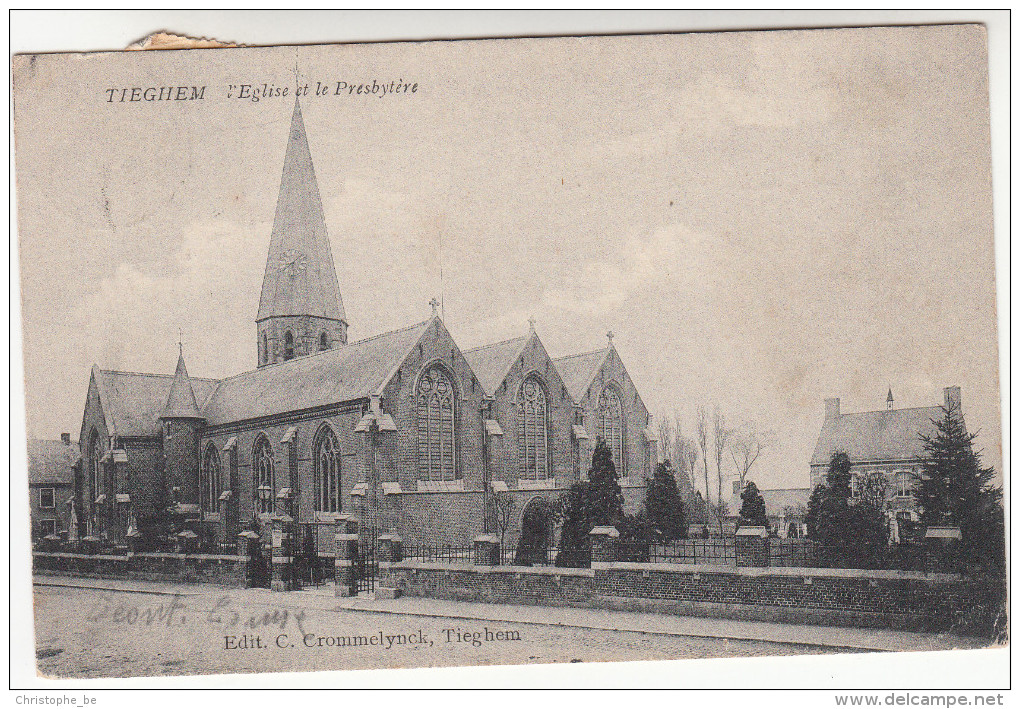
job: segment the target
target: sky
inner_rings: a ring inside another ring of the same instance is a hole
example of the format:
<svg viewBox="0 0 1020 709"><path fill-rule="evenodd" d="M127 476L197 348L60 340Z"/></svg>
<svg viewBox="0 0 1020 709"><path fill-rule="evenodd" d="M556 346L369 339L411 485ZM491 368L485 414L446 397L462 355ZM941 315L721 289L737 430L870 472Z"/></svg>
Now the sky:
<svg viewBox="0 0 1020 709"><path fill-rule="evenodd" d="M697 406L718 407L732 425L749 422L775 435L751 476L762 487L805 486L826 397L840 396L844 412L882 409L890 386L898 407L938 405L945 385L961 386L965 416L989 463L1001 468L985 35L978 26L509 40L44 56L15 63L15 147L28 435L49 438L79 431L90 367L172 373L180 337L192 376L225 377L256 366L255 319L296 85L403 81L419 86L414 94L302 96L302 110L353 340L426 319L432 296L443 298L445 322L462 349L527 333L529 316L553 357L602 347L607 329L649 409L657 416L679 414L689 435ZM206 85L202 101L109 103L106 88ZM254 101L227 97L228 87L244 83L291 88L290 95Z"/></svg>

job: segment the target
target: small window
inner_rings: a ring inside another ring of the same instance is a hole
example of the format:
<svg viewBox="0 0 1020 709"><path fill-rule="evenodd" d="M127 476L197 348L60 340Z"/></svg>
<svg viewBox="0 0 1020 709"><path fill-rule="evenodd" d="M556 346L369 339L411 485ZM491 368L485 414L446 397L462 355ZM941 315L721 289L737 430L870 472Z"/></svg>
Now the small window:
<svg viewBox="0 0 1020 709"><path fill-rule="evenodd" d="M265 364L268 360L269 356L268 351L268 342L267 335L264 331L261 336L261 342L260 359L261 363Z"/></svg>
<svg viewBox="0 0 1020 709"><path fill-rule="evenodd" d="M856 499L860 497L862 489L862 481L860 475L856 474L851 474L851 498Z"/></svg>
<svg viewBox="0 0 1020 709"><path fill-rule="evenodd" d="M286 331L284 339L284 360L290 360L294 358L294 339L293 335L290 331Z"/></svg>
<svg viewBox="0 0 1020 709"><path fill-rule="evenodd" d="M328 334L326 331L321 331L319 338L319 350L322 351L329 350L331 347Z"/></svg>
<svg viewBox="0 0 1020 709"><path fill-rule="evenodd" d="M899 472L896 476L896 497L912 497L912 475L908 472Z"/></svg>
<svg viewBox="0 0 1020 709"><path fill-rule="evenodd" d="M55 493L54 488L40 488L40 507L44 509L51 509L55 508Z"/></svg>
<svg viewBox="0 0 1020 709"><path fill-rule="evenodd" d="M56 534L57 528L56 520L52 519L46 519L39 522L40 535L44 537L49 535Z"/></svg>

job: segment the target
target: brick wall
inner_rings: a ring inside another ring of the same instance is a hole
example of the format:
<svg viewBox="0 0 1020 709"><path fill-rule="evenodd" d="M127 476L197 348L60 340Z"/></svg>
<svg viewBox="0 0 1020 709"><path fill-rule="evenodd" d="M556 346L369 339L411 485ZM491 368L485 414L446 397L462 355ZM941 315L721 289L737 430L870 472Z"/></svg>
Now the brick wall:
<svg viewBox="0 0 1020 709"><path fill-rule="evenodd" d="M715 567L615 563L594 569L527 568L519 567L478 568L465 565L404 562L391 567L395 584L410 596L503 603L582 606L741 619L847 626L928 629L936 619L946 618L992 593L990 585L952 575L909 572L812 569L722 569Z"/></svg>
<svg viewBox="0 0 1020 709"><path fill-rule="evenodd" d="M129 556L91 555L69 553L33 552L33 572L40 574L65 574L89 577L130 579L154 581L206 583L230 587L244 587L246 580L245 572L246 558L233 556L162 554L156 553L140 553Z"/></svg>

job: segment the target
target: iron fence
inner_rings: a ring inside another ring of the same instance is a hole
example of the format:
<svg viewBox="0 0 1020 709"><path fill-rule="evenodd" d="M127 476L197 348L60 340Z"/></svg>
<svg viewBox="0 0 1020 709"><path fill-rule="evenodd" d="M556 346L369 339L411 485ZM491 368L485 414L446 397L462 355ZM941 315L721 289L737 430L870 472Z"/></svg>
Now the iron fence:
<svg viewBox="0 0 1020 709"><path fill-rule="evenodd" d="M735 541L731 538L713 537L708 539L693 539L677 540L666 543L646 542L619 542L617 558L622 561L649 563L694 564L736 566Z"/></svg>
<svg viewBox="0 0 1020 709"><path fill-rule="evenodd" d="M471 563L473 559L473 548L469 546L435 545L421 545L403 545L403 560L442 563Z"/></svg>

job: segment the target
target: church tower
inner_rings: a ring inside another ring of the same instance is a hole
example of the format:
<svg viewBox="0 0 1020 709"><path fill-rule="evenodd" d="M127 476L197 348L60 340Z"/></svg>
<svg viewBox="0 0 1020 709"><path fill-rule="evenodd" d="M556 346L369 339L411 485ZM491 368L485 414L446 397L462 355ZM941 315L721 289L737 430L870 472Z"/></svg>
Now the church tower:
<svg viewBox="0 0 1020 709"><path fill-rule="evenodd" d="M280 362L346 344L348 327L325 224L324 214L302 117L299 101L295 101L257 319L259 366Z"/></svg>

